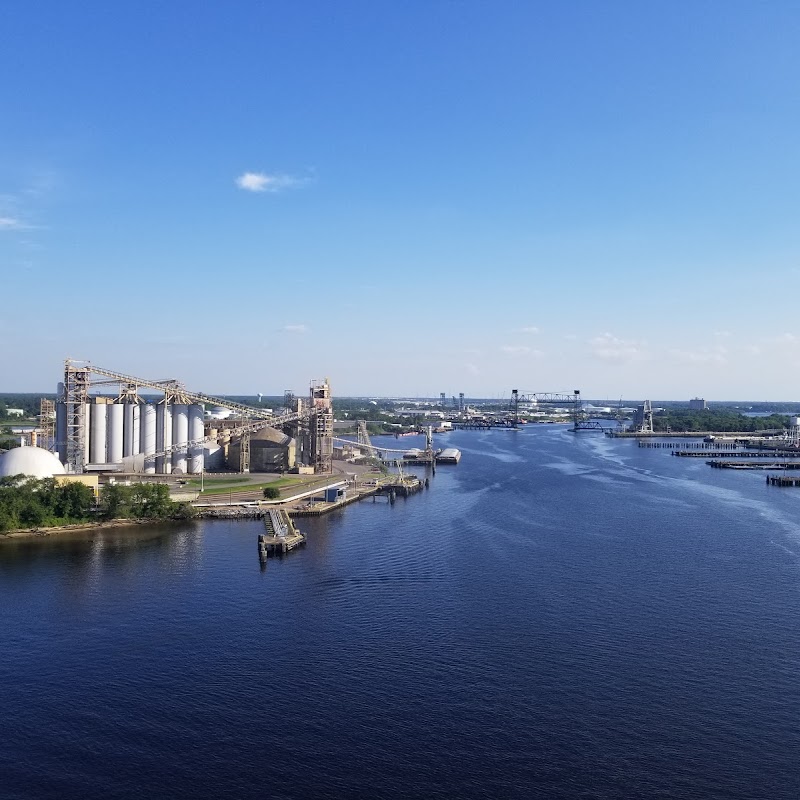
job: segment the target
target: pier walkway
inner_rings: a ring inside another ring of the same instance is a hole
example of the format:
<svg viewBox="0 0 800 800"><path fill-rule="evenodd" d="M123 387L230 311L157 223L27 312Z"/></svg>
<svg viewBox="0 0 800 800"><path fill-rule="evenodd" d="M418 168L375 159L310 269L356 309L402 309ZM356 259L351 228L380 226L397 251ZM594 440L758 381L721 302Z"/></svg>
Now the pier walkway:
<svg viewBox="0 0 800 800"><path fill-rule="evenodd" d="M714 458L771 459L779 458L796 459L800 459L800 452L796 451L752 450L707 451L685 451L673 450L672 455L677 457Z"/></svg>
<svg viewBox="0 0 800 800"><path fill-rule="evenodd" d="M285 510L270 508L264 517L264 521L266 533L258 536L259 555L265 557L286 553L299 546L305 544L305 537L295 526Z"/></svg>
<svg viewBox="0 0 800 800"><path fill-rule="evenodd" d="M760 462L752 461L718 460L714 459L707 462L708 465L714 468L746 470L772 470L776 471L791 470L800 470L800 462L796 461L764 461Z"/></svg>

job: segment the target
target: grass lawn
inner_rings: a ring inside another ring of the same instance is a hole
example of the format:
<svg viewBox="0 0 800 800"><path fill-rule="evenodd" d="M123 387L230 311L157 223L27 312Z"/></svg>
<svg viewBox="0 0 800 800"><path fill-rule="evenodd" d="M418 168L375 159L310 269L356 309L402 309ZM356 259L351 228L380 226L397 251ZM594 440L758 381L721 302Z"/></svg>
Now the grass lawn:
<svg viewBox="0 0 800 800"><path fill-rule="evenodd" d="M329 477L297 475L279 478L275 480L261 482L257 481L246 481L240 476L207 480L204 481L203 496L211 496L218 495L223 496L232 492L242 492L247 491L262 492L265 487L273 487L277 489L284 489L290 487L301 487L311 484L328 482ZM201 483L199 479L192 479L186 485L199 489Z"/></svg>

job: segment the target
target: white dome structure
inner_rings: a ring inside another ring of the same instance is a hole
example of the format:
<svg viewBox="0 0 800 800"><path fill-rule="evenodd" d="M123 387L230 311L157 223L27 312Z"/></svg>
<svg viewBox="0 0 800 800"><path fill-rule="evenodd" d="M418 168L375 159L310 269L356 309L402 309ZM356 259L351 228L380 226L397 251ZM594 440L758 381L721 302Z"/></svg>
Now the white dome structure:
<svg viewBox="0 0 800 800"><path fill-rule="evenodd" d="M213 420L224 420L231 416L233 410L220 406L213 406L204 413L206 417Z"/></svg>
<svg viewBox="0 0 800 800"><path fill-rule="evenodd" d="M19 474L35 478L46 478L65 474L65 469L56 455L42 448L29 446L21 446L10 450L0 455L0 477L14 476Z"/></svg>

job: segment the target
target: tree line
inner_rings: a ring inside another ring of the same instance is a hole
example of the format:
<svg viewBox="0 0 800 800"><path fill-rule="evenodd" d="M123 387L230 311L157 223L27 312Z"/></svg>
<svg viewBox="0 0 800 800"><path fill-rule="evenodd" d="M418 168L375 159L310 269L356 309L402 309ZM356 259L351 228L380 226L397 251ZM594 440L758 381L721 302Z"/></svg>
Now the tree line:
<svg viewBox="0 0 800 800"><path fill-rule="evenodd" d="M788 429L789 421L787 416L778 414L762 417L752 417L730 410L709 410L670 409L653 414L653 426L655 431L685 431L754 432L775 429Z"/></svg>
<svg viewBox="0 0 800 800"><path fill-rule="evenodd" d="M108 485L103 487L99 502L95 502L94 494L91 488L78 482L57 483L54 478L34 479L20 475L0 478L0 533L24 528L55 527L86 522L116 519L188 519L195 515L194 509L187 503L178 503L170 499L168 485L140 483L132 486Z"/></svg>

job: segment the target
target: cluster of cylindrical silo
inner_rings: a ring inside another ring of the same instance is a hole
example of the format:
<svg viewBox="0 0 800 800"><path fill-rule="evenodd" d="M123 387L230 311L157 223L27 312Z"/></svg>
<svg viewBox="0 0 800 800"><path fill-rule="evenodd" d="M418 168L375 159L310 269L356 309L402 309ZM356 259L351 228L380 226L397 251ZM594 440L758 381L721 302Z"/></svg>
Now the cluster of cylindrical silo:
<svg viewBox="0 0 800 800"><path fill-rule="evenodd" d="M86 406L84 416L84 463L95 465L122 465L125 471L142 471L149 474L200 474L204 468L204 447L202 443L189 446L188 442L202 440L204 435L204 410L202 405L167 402L150 403L122 399L115 401L104 398L94 398ZM66 455L67 424L66 405L59 402L56 416L57 434L62 462ZM169 454L155 455L175 446Z"/></svg>

